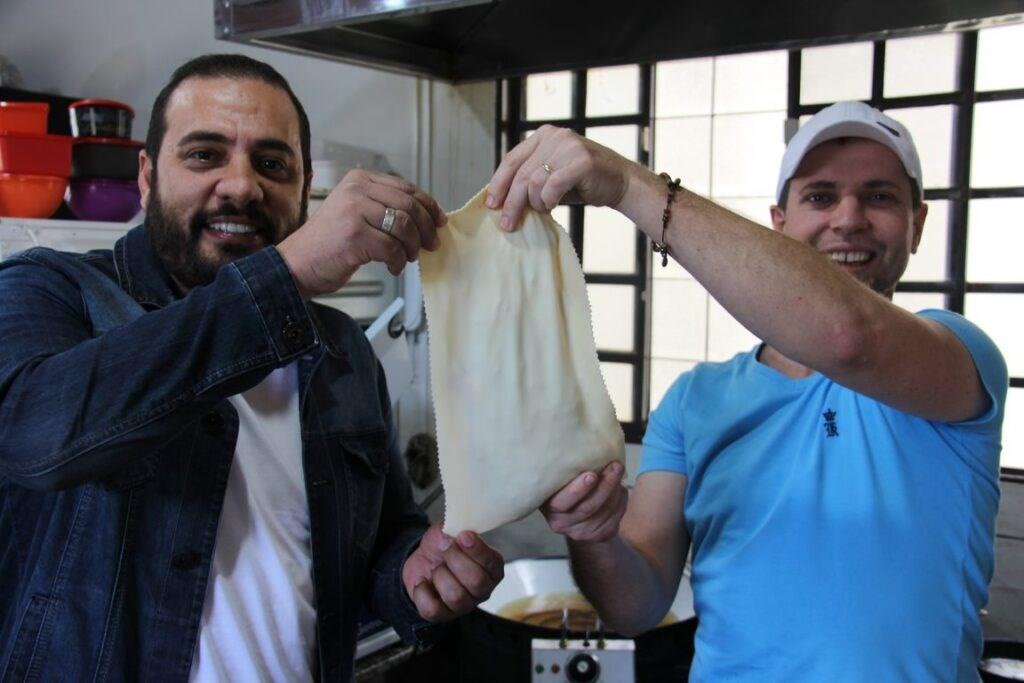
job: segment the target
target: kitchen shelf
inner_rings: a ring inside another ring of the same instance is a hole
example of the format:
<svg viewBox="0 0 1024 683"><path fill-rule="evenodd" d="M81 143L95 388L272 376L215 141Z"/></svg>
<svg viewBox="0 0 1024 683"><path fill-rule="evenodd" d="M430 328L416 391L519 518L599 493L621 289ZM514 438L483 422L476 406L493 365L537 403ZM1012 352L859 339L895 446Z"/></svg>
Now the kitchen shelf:
<svg viewBox="0 0 1024 683"><path fill-rule="evenodd" d="M43 246L66 251L82 252L94 249L111 248L114 242L140 221L118 222L109 222L51 219L36 219L0 216L0 261L13 254L35 246Z"/></svg>

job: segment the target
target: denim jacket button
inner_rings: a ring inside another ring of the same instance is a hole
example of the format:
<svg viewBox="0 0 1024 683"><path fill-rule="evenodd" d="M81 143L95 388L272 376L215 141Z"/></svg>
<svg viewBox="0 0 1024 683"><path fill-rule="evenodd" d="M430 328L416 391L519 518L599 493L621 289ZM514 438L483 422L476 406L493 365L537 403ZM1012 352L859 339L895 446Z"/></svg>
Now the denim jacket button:
<svg viewBox="0 0 1024 683"><path fill-rule="evenodd" d="M297 348L304 345L304 339L305 335L303 326L298 323L293 321L289 321L284 325L282 332L283 337L290 347Z"/></svg>
<svg viewBox="0 0 1024 683"><path fill-rule="evenodd" d="M211 412L204 415L201 421L206 432L212 435L217 435L223 431L224 423L223 417L218 412Z"/></svg>
<svg viewBox="0 0 1024 683"><path fill-rule="evenodd" d="M171 563L173 568L179 570L189 570L199 565L201 558L198 552L191 551L187 551L178 554L173 557Z"/></svg>

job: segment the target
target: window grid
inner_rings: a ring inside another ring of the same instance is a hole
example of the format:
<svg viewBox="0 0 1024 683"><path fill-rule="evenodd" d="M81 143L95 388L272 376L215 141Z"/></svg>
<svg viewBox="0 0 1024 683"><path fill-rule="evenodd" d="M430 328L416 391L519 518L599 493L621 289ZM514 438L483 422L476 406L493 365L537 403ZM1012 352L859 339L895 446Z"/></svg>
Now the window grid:
<svg viewBox="0 0 1024 683"><path fill-rule="evenodd" d="M948 309L963 315L966 295L970 293L1024 293L1024 282L1013 283L968 281L966 276L969 202L973 199L1024 198L1024 187L972 188L970 182L971 144L975 104L1024 99L1024 88L979 92L975 90L978 42L978 31L961 32L956 91L948 93L892 97L884 97L886 41L874 40L870 105L884 111L949 104L955 107L952 146L952 172L949 187L924 189L924 201L945 200L949 202L946 278L941 281L900 281L896 292L943 294ZM654 115L652 105L652 64L642 64L641 68L640 106L638 114L587 118L584 111L586 100L586 71L573 71L572 119L533 121L523 120L524 78L507 80L507 103L502 102L502 87L496 88L497 111L496 165L505 150L519 140L525 132L547 123L568 127L581 134L589 127L612 125L637 125L640 134L638 162L648 166L650 155L649 137L654 135ZM629 353L598 351L600 361L623 362L633 366L633 420L623 426L628 441L639 442L646 427L650 381L649 345L650 313L650 256L648 240L637 230L637 267L633 275L584 275L587 283L619 284L635 286L634 319L634 349ZM790 49L788 66L787 116L794 121L822 110L828 103L800 104L801 49ZM582 206L570 206L570 236L582 264L584 230ZM1024 470L1003 468L1004 477L1024 477ZM1010 388L1024 388L1024 377L1010 377ZM501 114L506 103L508 115L505 119Z"/></svg>

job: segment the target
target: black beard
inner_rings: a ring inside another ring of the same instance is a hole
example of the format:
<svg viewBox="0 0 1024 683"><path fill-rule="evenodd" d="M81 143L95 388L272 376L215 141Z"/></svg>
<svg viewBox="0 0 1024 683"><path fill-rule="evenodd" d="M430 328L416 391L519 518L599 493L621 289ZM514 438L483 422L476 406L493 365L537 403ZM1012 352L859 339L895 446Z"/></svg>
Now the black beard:
<svg viewBox="0 0 1024 683"><path fill-rule="evenodd" d="M229 202L222 203L214 212L198 211L186 225L164 206L154 177L152 192L146 211L146 228L153 246L167 271L178 285L186 289L209 284L214 280L220 267L251 253L247 248L235 245L221 245L219 249L222 258L215 260L204 258L199 252L199 244L203 231L216 219L223 216L244 217L252 221L258 235L268 244L275 244L281 239L290 234L305 222L308 204L304 193L297 222L293 225L284 225L280 230L266 213L253 205L240 208Z"/></svg>

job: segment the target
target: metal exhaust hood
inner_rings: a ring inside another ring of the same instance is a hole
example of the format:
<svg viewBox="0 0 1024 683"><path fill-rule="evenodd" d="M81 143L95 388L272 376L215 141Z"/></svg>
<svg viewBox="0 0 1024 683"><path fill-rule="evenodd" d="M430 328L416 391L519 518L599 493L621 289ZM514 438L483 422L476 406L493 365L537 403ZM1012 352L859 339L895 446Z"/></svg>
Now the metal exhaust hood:
<svg viewBox="0 0 1024 683"><path fill-rule="evenodd" d="M672 0L364 0L214 0L215 27L217 38L454 82L489 79L547 71L643 62L789 46L800 46L977 27L1020 18L1024 11L1024 0Z"/></svg>

